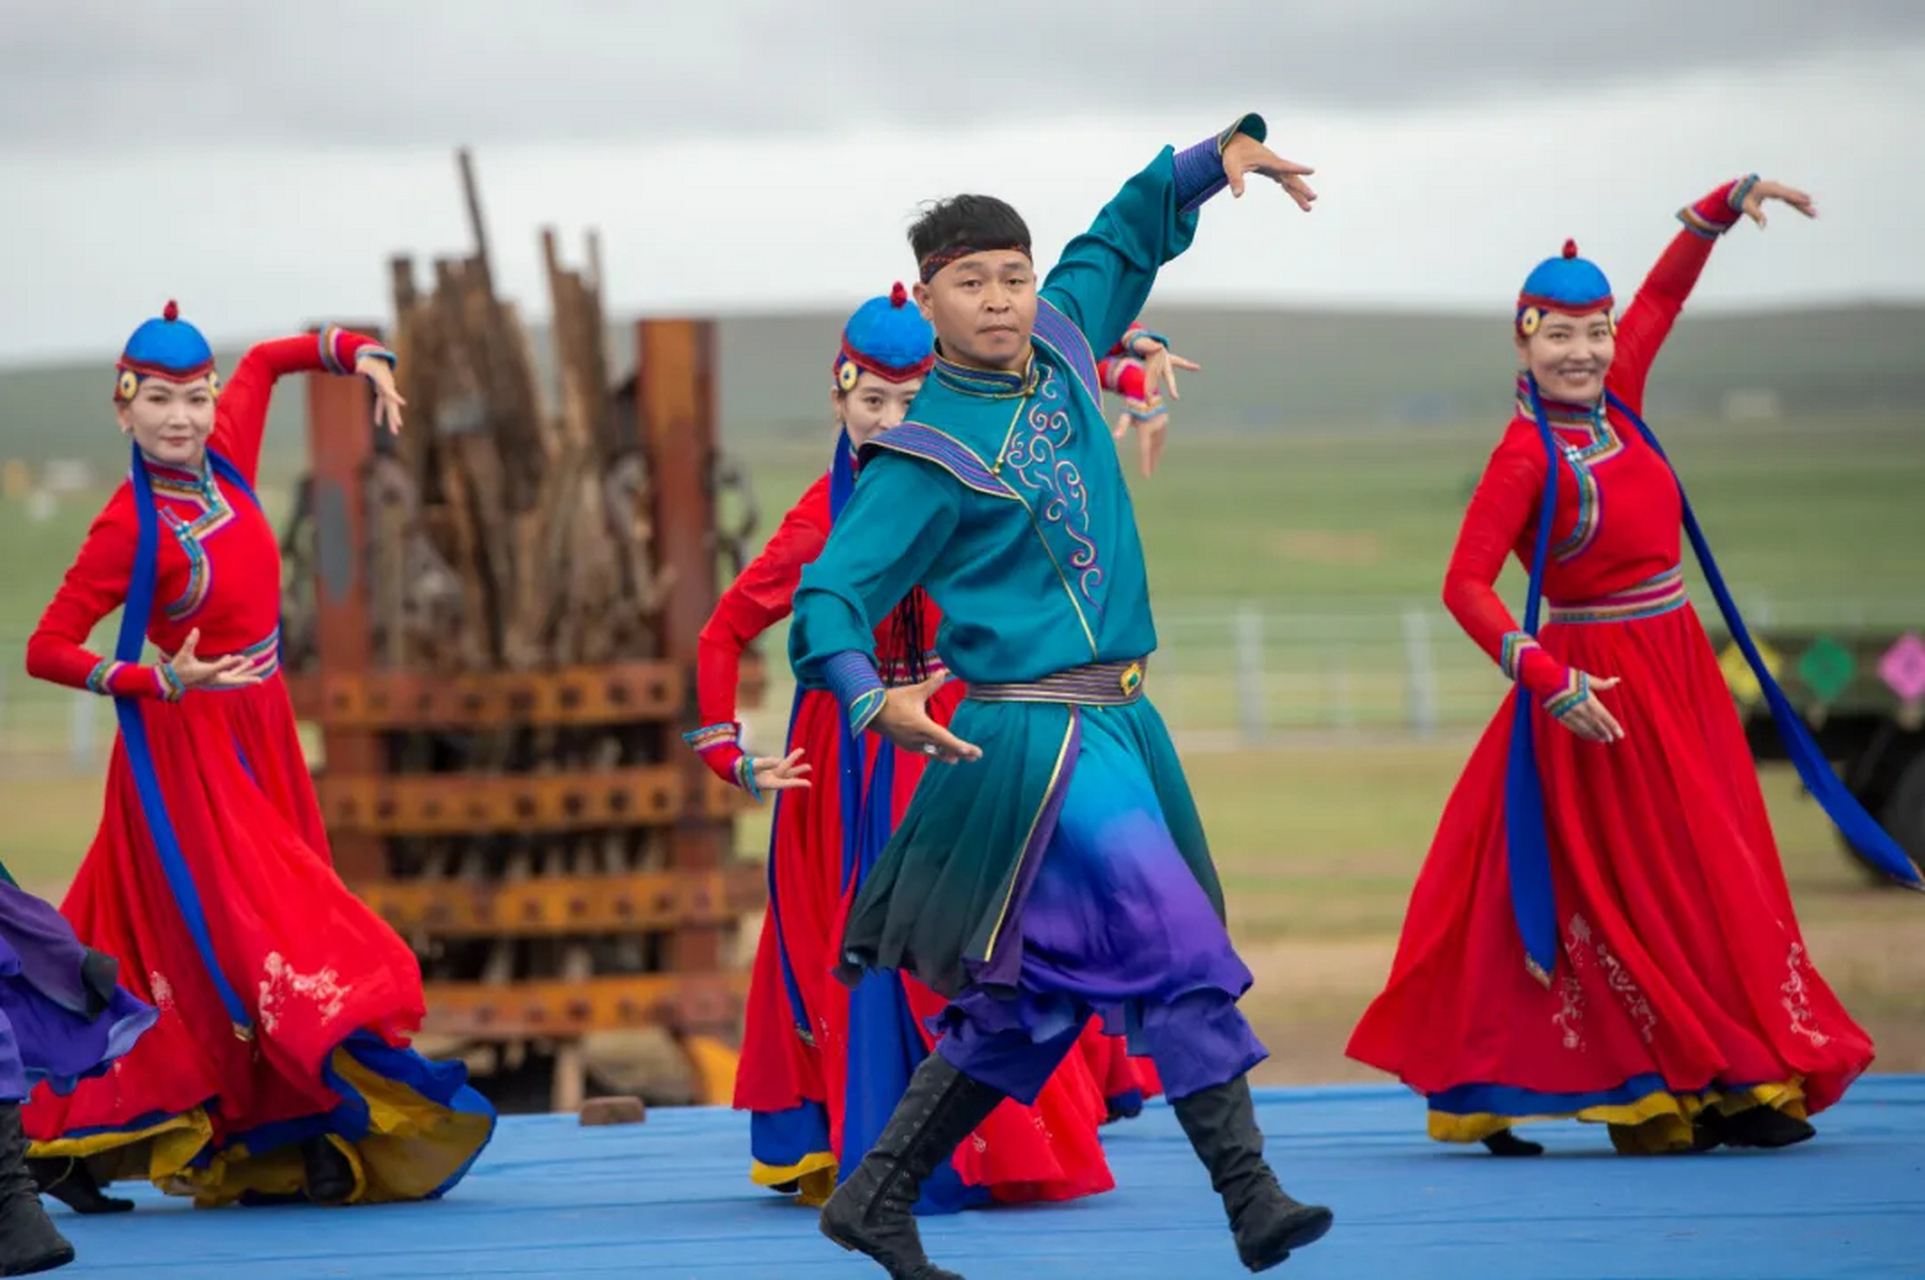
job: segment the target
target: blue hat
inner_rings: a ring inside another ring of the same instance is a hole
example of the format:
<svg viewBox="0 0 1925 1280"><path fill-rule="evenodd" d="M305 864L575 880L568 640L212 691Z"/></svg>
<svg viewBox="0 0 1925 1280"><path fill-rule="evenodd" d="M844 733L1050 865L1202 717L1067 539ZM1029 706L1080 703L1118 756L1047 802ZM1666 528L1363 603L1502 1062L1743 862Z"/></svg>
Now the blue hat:
<svg viewBox="0 0 1925 1280"><path fill-rule="evenodd" d="M843 392L852 390L863 372L869 372L891 382L902 382L925 375L934 365L934 330L918 309L908 305L909 297L903 283L897 282L889 295L870 299L857 309L845 326L840 350L834 362L835 386Z"/></svg>
<svg viewBox="0 0 1925 1280"><path fill-rule="evenodd" d="M150 319L137 328L126 344L117 365L119 376L116 399L131 400L143 380L151 377L174 382L189 382L205 376L218 393L219 386L211 348L201 333L191 324L180 319L177 304L170 299L159 318Z"/></svg>
<svg viewBox="0 0 1925 1280"><path fill-rule="evenodd" d="M1518 332L1526 338L1537 331L1545 313L1588 315L1601 310L1608 311L1615 307L1611 288L1603 272L1593 263L1579 256L1575 241L1566 239L1561 256L1544 260L1529 275L1520 293L1515 320Z"/></svg>

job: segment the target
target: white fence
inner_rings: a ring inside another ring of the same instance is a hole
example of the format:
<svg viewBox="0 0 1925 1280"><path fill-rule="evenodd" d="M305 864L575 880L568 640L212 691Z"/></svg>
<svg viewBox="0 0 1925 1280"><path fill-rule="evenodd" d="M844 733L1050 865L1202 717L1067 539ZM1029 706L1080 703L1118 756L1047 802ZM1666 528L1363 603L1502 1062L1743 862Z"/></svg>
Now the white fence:
<svg viewBox="0 0 1925 1280"><path fill-rule="evenodd" d="M1361 599L1271 600L1166 606L1159 611L1160 648L1151 663L1150 692L1174 732L1192 745L1252 746L1309 735L1427 736L1474 729L1487 721L1506 686L1494 666L1434 600ZM115 731L108 700L28 680L24 670L24 636L0 637L0 774L96 771ZM1754 629L1783 626L1851 631L1858 628L1898 629L1925 626L1925 600L1781 599L1741 591L1740 603ZM772 749L792 695L785 662L785 636L780 628L763 639L771 683L762 712L748 717L750 742Z"/></svg>

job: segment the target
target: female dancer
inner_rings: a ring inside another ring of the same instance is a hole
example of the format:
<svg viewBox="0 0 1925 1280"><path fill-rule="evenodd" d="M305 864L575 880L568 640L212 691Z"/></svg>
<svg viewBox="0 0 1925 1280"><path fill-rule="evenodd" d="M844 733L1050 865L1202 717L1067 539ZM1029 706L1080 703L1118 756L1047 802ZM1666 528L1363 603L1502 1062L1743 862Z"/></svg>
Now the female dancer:
<svg viewBox="0 0 1925 1280"><path fill-rule="evenodd" d="M734 1106L751 1112L752 1179L819 1205L835 1185L841 1150L864 1150L932 1041L925 1023L944 1003L918 984L874 984L853 994L829 977L847 895L905 807L926 760L847 741L841 710L825 690L797 690L785 757L752 758L741 750L734 706L740 658L749 643L787 615L802 568L816 556L854 483L856 453L867 440L901 421L933 359L933 333L900 288L864 304L847 324L834 366L831 406L842 427L832 469L807 490L759 555L724 594L702 635L697 694L705 727L687 736L714 773L754 795L775 792L770 864L771 900L755 962ZM1110 1109L1126 1115L1157 1089L1155 1078L1108 1039L1091 1032L1084 1069L1064 1072L1032 1111L1012 1106L992 1118L925 1199L925 1208L951 1210L984 1199L1059 1199L1106 1190L1113 1184L1093 1132L1105 1109L1091 1070L1111 1089ZM919 590L901 603L879 641L892 683L942 685L946 675L932 646L941 615ZM1106 363L1106 385L1126 396L1136 414L1160 413L1142 361L1159 358L1161 340L1147 333L1129 350L1122 343ZM962 693L953 683L933 694L930 714L945 718ZM816 763L825 786L810 790Z"/></svg>
<svg viewBox="0 0 1925 1280"><path fill-rule="evenodd" d="M1917 871L1843 790L1751 646L1672 468L1640 417L1648 370L1718 239L1743 213L1763 227L1768 200L1815 216L1805 193L1753 177L1725 185L1679 214L1684 225L1618 322L1608 282L1570 243L1528 277L1516 308L1517 410L1470 503L1442 593L1455 618L1519 686L1482 739L1449 801L1414 893L1390 982L1353 1034L1349 1056L1397 1075L1427 1098L1433 1139L1485 1143L1497 1155L1535 1155L1542 1149L1513 1136L1513 1123L1563 1117L1606 1123L1620 1153L1784 1146L1812 1136L1807 1117L1833 1104L1872 1060L1872 1045L1814 969L1800 933L1741 724L1681 578L1681 520L1733 633L1750 658L1807 784L1856 846L1898 878L1916 883ZM1532 574L1525 624L1519 627L1491 587L1512 552ZM1536 631L1539 596L1549 604L1549 625Z"/></svg>
<svg viewBox="0 0 1925 1280"><path fill-rule="evenodd" d="M33 1166L21 1122L21 1107L34 1087L44 1081L55 1093L70 1093L79 1080L107 1072L155 1022L158 1012L118 987L116 960L80 944L67 921L53 907L18 889L0 864L0 1276L28 1275L72 1262L74 1250L48 1217L37 1194L41 1180L59 1182L58 1171Z"/></svg>
<svg viewBox="0 0 1925 1280"><path fill-rule="evenodd" d="M280 567L276 537L252 493L271 388L282 374L325 371L367 377L390 430L401 424L390 355L371 340L336 328L254 346L223 388L206 341L172 304L133 333L119 362L115 399L120 428L133 441L131 475L106 504L27 647L30 675L114 698L120 723L99 831L61 908L83 942L118 959L130 990L159 1009L158 1022L108 1078L83 1082L67 1097L39 1089L24 1116L35 1156L67 1162L64 1199L84 1212L120 1206L99 1196L97 1182L140 1177L205 1205L299 1197L334 1205L435 1197L457 1182L493 1133L494 1113L457 1064L430 1063L406 1047L424 1012L420 971L411 950L336 877L278 662ZM84 646L97 622L118 607L123 612L114 656L103 659ZM142 662L144 640L160 651L157 662Z"/></svg>

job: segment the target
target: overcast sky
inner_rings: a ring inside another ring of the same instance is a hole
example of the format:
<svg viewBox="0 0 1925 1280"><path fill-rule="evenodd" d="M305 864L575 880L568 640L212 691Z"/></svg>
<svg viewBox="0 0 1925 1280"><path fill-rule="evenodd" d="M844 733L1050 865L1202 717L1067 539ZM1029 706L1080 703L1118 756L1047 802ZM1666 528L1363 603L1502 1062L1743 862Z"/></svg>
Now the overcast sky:
<svg viewBox="0 0 1925 1280"><path fill-rule="evenodd" d="M1669 214L1719 181L1754 169L1810 188L1825 217L1741 233L1722 249L1700 295L1706 307L1925 296L1925 255L1915 247L1925 115L1925 3L1920 0L1748 0L1567 6L1540 0L1186 0L1181 6L1052 0L955 6L879 0L333 0L321 5L173 0L0 0L0 361L112 352L168 296L219 340L254 338L315 319L385 317L388 254L460 252L467 240L451 149L474 146L504 290L542 313L536 231L552 221L578 257L581 229L599 227L614 309L733 310L853 303L911 269L901 235L918 200L971 188L1005 196L1028 216L1044 258L1165 141L1184 146L1250 108L1267 115L1275 149L1318 167L1319 211L1300 216L1277 194L1209 209L1195 249L1165 274L1160 298L1500 310L1529 266L1572 234L1626 293L1673 229Z"/></svg>

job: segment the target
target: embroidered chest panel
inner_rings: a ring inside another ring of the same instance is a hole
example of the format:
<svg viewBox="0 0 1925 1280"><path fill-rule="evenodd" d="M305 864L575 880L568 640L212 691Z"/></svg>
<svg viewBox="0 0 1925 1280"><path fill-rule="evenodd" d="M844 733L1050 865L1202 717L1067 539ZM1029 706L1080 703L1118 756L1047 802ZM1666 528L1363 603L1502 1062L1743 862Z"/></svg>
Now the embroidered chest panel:
<svg viewBox="0 0 1925 1280"><path fill-rule="evenodd" d="M996 470L1030 509L1032 520L1089 631L1101 614L1107 560L1098 544L1091 494L1082 468L1076 457L1074 390L1060 372L1046 366L1033 392L1025 398L1009 430Z"/></svg>
<svg viewBox="0 0 1925 1280"><path fill-rule="evenodd" d="M1562 464L1559 470L1574 479L1575 519L1568 533L1551 545L1550 556L1556 563L1569 563L1594 545L1603 520L1605 492L1600 482L1600 471L1624 455L1626 443L1601 406L1570 405L1544 400L1545 417L1551 426ZM1533 421L1533 410L1526 395L1520 391L1518 413L1527 421ZM1567 507L1573 496L1572 489L1560 483L1559 504Z"/></svg>
<svg viewBox="0 0 1925 1280"><path fill-rule="evenodd" d="M162 615L176 624L196 616L207 604L219 563L225 563L231 571L253 577L250 568L255 565L272 573L275 595L279 595L278 550L264 516L247 503L233 501L211 472L200 476L157 469L149 475L158 510L161 536L178 547L185 565L170 556L165 559L159 598ZM230 546L238 536L247 547ZM229 547L225 553L216 554L216 546Z"/></svg>

